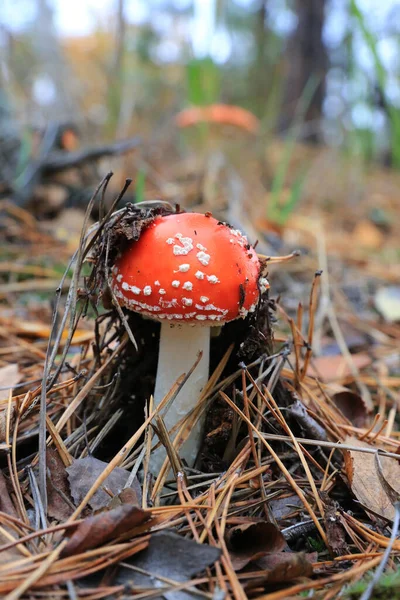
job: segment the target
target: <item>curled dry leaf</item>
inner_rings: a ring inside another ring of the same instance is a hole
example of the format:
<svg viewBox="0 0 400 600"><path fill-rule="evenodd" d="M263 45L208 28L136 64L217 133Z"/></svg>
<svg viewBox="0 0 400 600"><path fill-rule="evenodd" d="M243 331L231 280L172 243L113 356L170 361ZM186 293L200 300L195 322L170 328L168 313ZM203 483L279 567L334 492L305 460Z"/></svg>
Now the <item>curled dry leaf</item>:
<svg viewBox="0 0 400 600"><path fill-rule="evenodd" d="M77 506L82 500L88 491L101 473L107 468L108 464L92 456L87 457L75 460L71 466L66 469L68 474L72 496ZM93 510L99 510L108 506L113 496L117 496L123 489L127 481L130 473L126 470L117 466L106 479L101 488L93 496L89 502L89 504ZM131 486L137 497L136 506L141 505L141 486L136 478Z"/></svg>
<svg viewBox="0 0 400 600"><path fill-rule="evenodd" d="M362 428L366 425L368 417L368 407L363 398L358 394L342 386L334 386L333 394L331 390L331 398L335 404L342 413L350 422L350 423L356 427Z"/></svg>
<svg viewBox="0 0 400 600"><path fill-rule="evenodd" d="M246 586L246 590L258 587L267 583L278 583L287 582L300 577L311 577L313 573L313 568L306 555L302 553L276 552L278 553L269 554L257 560L256 566L264 571L264 576L250 581Z"/></svg>
<svg viewBox="0 0 400 600"><path fill-rule="evenodd" d="M149 521L149 528L151 523L149 519L149 513L130 505L122 505L112 510L103 512L91 517L84 519L77 527L63 551L61 555L63 557L74 555L99 546L110 540L128 532L137 526Z"/></svg>
<svg viewBox="0 0 400 600"><path fill-rule="evenodd" d="M355 451L345 450L344 453L346 473L350 483L352 491L358 500L367 508L387 519L394 520L395 510L384 488L381 481L382 476L395 491L400 495L400 467L399 463L396 459L382 456L379 457L382 473L381 478L377 470L374 455ZM357 438L350 436L344 440L344 444L352 446L377 449L377 448L357 439Z"/></svg>
<svg viewBox="0 0 400 600"><path fill-rule="evenodd" d="M226 539L230 554L232 565L235 570L239 571L249 563L271 552L279 552L286 546L286 542L279 530L274 524L266 521L261 521L257 523L248 523L231 528L226 535Z"/></svg>

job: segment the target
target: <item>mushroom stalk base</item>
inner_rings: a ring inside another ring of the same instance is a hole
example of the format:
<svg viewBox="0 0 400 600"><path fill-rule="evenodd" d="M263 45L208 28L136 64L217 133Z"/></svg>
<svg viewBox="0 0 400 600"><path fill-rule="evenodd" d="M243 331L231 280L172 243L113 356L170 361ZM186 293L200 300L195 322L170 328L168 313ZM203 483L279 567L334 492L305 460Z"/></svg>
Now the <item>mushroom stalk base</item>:
<svg viewBox="0 0 400 600"><path fill-rule="evenodd" d="M179 376L190 371L198 357L198 353L202 350L202 357L193 372L163 416L164 422L168 431L179 421L196 405L209 376L209 362L210 328L205 326L178 325L174 327L167 323L161 323L161 330L157 374L154 397L154 403L156 407L170 390ZM203 415L191 429L190 436L179 451L180 458L184 458L188 466L193 466L200 447L204 419ZM166 457L166 452L164 446L151 454L150 469L153 474L157 475ZM177 433L171 435L172 442Z"/></svg>

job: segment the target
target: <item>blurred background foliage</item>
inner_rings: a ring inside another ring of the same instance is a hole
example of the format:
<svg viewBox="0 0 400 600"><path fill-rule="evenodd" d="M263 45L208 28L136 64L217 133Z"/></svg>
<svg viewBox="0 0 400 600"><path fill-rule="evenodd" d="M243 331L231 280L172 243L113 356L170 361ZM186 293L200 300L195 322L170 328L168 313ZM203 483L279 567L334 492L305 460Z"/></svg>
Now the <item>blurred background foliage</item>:
<svg viewBox="0 0 400 600"><path fill-rule="evenodd" d="M242 106L260 119L258 135L235 146L239 168L249 147L254 157L267 155L269 166L262 165L260 179L268 195L268 217L277 223L284 222L297 203L317 148L331 148L335 160L344 166L350 161L363 170L372 162L400 169L400 4L394 0L180 0L11 0L0 3L0 131L2 156L7 155L8 167L17 178L37 142L34 134L51 121L72 123L86 143L117 140L140 133L156 154L171 144L174 153L181 157L193 152L203 157L215 147L215 131L208 123L188 132L176 130L174 116L188 106L221 103ZM138 190L142 195L146 173L143 164L138 166L139 177ZM235 161L228 139L224 152Z"/></svg>

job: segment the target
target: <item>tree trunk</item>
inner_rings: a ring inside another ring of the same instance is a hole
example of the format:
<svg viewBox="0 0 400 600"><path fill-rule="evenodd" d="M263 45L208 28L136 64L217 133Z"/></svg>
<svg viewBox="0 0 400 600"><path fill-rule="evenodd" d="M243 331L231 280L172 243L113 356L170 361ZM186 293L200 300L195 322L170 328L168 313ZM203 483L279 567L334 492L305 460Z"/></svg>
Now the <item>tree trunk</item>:
<svg viewBox="0 0 400 600"><path fill-rule="evenodd" d="M325 12L326 0L295 0L295 6L298 22L295 30L289 40L286 55L286 79L280 123L280 130L285 131L293 122L299 100L310 77L316 77L316 88L305 112L303 122L310 126L304 128L303 138L315 142L320 141L322 110L322 106L325 93L325 83L328 64L327 52L323 42L322 35Z"/></svg>

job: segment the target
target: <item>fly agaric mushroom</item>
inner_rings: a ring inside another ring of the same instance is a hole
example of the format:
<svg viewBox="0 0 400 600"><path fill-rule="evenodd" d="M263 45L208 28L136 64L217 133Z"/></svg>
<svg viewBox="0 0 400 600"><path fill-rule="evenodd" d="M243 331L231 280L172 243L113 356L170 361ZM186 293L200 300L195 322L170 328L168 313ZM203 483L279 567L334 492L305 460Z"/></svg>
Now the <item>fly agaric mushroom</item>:
<svg viewBox="0 0 400 600"><path fill-rule="evenodd" d="M132 243L118 258L112 270L111 284L114 294L120 305L161 322L160 342L154 401L157 406L183 372L188 372L193 366L201 350L202 356L193 373L184 385L165 415L165 424L168 430L178 423L195 405L208 379L209 367L210 328L240 318L255 310L260 295L267 287L267 279L260 277L261 267L257 254L242 233L215 219L210 214L180 213L158 217L143 231L139 240ZM180 454L190 466L194 464L200 446L202 423L198 422ZM155 473L160 469L166 452L162 449L152 455L151 469Z"/></svg>
<svg viewBox="0 0 400 600"><path fill-rule="evenodd" d="M218 123L226 125L232 125L240 128L252 134L256 134L259 130L260 126L259 120L250 112L238 106L222 104L214 104L207 106L196 106L185 109L178 113L175 118L176 123L179 128L183 128L195 125L201 122Z"/></svg>

